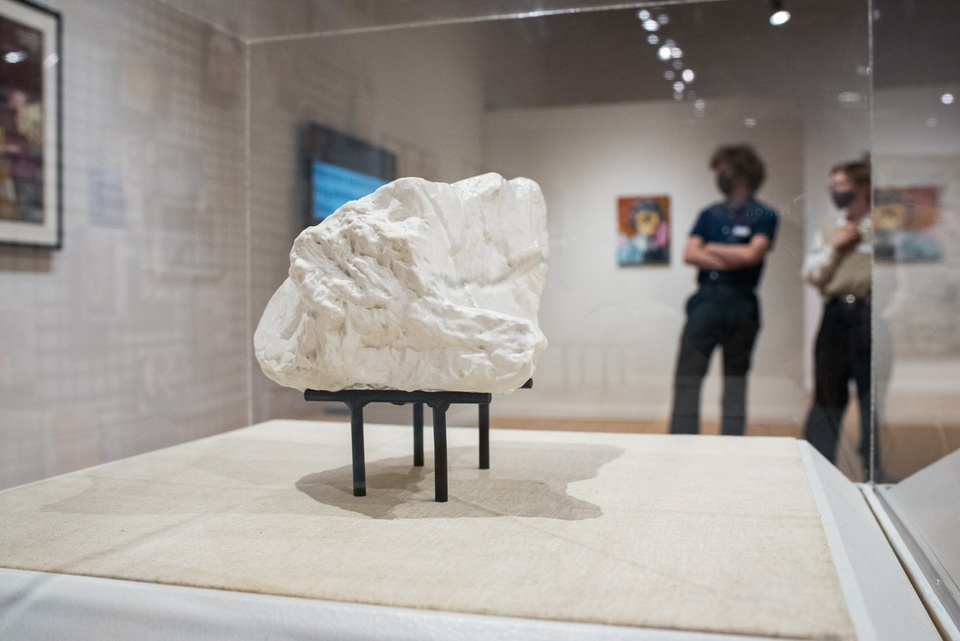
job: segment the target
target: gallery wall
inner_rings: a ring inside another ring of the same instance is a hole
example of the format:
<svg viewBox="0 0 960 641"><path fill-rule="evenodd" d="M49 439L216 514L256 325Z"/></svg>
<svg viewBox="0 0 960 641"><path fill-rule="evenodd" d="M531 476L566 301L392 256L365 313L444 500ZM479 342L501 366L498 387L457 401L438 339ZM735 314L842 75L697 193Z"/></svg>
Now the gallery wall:
<svg viewBox="0 0 960 641"><path fill-rule="evenodd" d="M2 247L0 255L0 488L242 426L247 422L245 234L243 186L244 77L242 44L228 37L217 36L201 23L151 0L102 0L79 3L60 0L48 3L63 16L63 247L57 251ZM210 75L215 60L226 82L217 85Z"/></svg>
<svg viewBox="0 0 960 641"><path fill-rule="evenodd" d="M682 247L700 209L720 199L708 161L716 146L744 142L753 145L766 162L769 178L757 196L780 211L781 221L775 248L768 260L760 292L764 325L756 348L749 403L751 416L768 420L796 421L806 404L802 381L802 286L798 277L803 253L804 136L801 115L793 105L777 101L746 97L709 101L701 112L689 101L493 112L485 117L487 166L508 176L524 175L539 182L546 198L551 239L551 264L539 318L551 345L537 368L534 390L497 400L492 411L502 413L598 416L666 420L673 372L685 301L695 289L696 270L682 263ZM671 196L672 244L669 266L618 267L615 255L617 197L649 194ZM714 369L704 390L704 417L717 417L719 388L715 357Z"/></svg>

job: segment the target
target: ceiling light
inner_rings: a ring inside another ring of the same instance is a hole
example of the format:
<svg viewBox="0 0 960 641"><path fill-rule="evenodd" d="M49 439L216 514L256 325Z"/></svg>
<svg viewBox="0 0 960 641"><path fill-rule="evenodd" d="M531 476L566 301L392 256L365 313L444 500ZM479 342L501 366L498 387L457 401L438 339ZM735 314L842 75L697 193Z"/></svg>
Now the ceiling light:
<svg viewBox="0 0 960 641"><path fill-rule="evenodd" d="M755 127L757 123L755 119L751 118L747 118L745 119L744 120L744 125L749 128L751 128Z"/></svg>
<svg viewBox="0 0 960 641"><path fill-rule="evenodd" d="M685 87L683 83L678 81L673 84L673 87L674 91L678 92L682 92Z"/></svg>
<svg viewBox="0 0 960 641"><path fill-rule="evenodd" d="M647 10L640 10L637 15L640 20L643 21L649 20L651 16L650 12Z"/></svg>
<svg viewBox="0 0 960 641"><path fill-rule="evenodd" d="M670 53L671 53L671 57L675 59L679 59L681 58L683 54L681 49L680 48L675 46L671 48Z"/></svg>
<svg viewBox="0 0 960 641"><path fill-rule="evenodd" d="M783 5L782 0L771 0L771 13L769 21L771 25L778 26L782 25L789 21L791 16L789 12L783 9Z"/></svg>
<svg viewBox="0 0 960 641"><path fill-rule="evenodd" d="M862 96L859 92L847 91L839 94L838 99L840 103L857 103L862 100Z"/></svg>
<svg viewBox="0 0 960 641"><path fill-rule="evenodd" d="M944 93L941 97L941 102L945 105L951 105L954 101L954 95L951 93Z"/></svg>
<svg viewBox="0 0 960 641"><path fill-rule="evenodd" d="M926 121L926 125L931 128L936 127L938 124L938 120L935 118L930 118Z"/></svg>
<svg viewBox="0 0 960 641"><path fill-rule="evenodd" d="M647 42L652 45L657 45L659 42L659 37L655 34L650 33L647 38Z"/></svg>
<svg viewBox="0 0 960 641"><path fill-rule="evenodd" d="M660 26L658 22L652 19L644 21L643 26L646 31L654 32L658 30Z"/></svg>
<svg viewBox="0 0 960 641"><path fill-rule="evenodd" d="M15 64L26 60L27 56L26 52L20 51L12 51L4 54L4 60L8 63Z"/></svg>
<svg viewBox="0 0 960 641"><path fill-rule="evenodd" d="M679 91L674 93L674 99L678 101L682 101L684 96L683 91Z"/></svg>
<svg viewBox="0 0 960 641"><path fill-rule="evenodd" d="M665 45L658 49L658 56L660 60L665 61L670 60L671 56L671 48Z"/></svg>
<svg viewBox="0 0 960 641"><path fill-rule="evenodd" d="M668 24L669 22L669 17L668 15L664 13L657 16L657 20L659 24L664 26Z"/></svg>
<svg viewBox="0 0 960 641"><path fill-rule="evenodd" d="M679 71L683 68L683 64L681 60L674 60L672 64L672 65L674 69Z"/></svg>
<svg viewBox="0 0 960 641"><path fill-rule="evenodd" d="M682 78L685 82L689 83L693 81L695 77L693 70L687 69L682 72Z"/></svg>
<svg viewBox="0 0 960 641"><path fill-rule="evenodd" d="M664 78L668 81L673 81L675 77L675 74L673 70L666 70L664 73Z"/></svg>
<svg viewBox="0 0 960 641"><path fill-rule="evenodd" d="M705 108L705 101L702 99L697 99L694 105L696 110L701 111Z"/></svg>

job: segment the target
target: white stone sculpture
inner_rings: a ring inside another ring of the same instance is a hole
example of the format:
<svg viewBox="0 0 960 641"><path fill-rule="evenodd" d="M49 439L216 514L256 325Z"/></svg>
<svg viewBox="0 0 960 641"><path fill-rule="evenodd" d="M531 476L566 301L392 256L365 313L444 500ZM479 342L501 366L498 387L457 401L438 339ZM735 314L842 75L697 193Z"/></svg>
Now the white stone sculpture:
<svg viewBox="0 0 960 641"><path fill-rule="evenodd" d="M302 390L382 389L505 393L517 389L532 377L537 358L548 343L538 326L537 315L547 267L548 247L545 204L538 184L526 178L508 180L493 172L448 185L417 178L401 178L356 201L348 202L320 224L303 230L292 246L289 276L267 304L254 337L256 356L265 375L282 385Z"/></svg>

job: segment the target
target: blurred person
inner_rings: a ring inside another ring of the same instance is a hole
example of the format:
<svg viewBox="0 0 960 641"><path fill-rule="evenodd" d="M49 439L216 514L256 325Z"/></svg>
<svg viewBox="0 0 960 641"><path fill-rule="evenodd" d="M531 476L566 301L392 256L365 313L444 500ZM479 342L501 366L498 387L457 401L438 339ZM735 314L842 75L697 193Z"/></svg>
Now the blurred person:
<svg viewBox="0 0 960 641"><path fill-rule="evenodd" d="M814 399L805 423L804 436L827 459L835 463L842 420L849 401L851 381L855 384L860 414L861 443L859 452L868 475L871 449L871 321L872 267L874 232L871 215L871 172L869 162L862 160L837 164L830 171L829 187L833 203L842 213L818 233L804 262L802 273L804 279L819 290L824 302L823 315L814 346Z"/></svg>
<svg viewBox="0 0 960 641"><path fill-rule="evenodd" d="M702 383L713 350L720 345L723 357L722 434L727 435L744 435L746 418L746 377L751 365L753 348L761 326L760 304L756 293L767 254L772 250L778 225L778 215L772 208L755 199L754 195L765 179L764 163L749 145L734 145L717 148L708 165L715 173L717 187L725 199L708 207L700 213L685 246L684 262L698 268L698 289L686 303L687 319L681 337L675 373L673 405L669 432L676 434L694 434L700 431L700 400Z"/></svg>

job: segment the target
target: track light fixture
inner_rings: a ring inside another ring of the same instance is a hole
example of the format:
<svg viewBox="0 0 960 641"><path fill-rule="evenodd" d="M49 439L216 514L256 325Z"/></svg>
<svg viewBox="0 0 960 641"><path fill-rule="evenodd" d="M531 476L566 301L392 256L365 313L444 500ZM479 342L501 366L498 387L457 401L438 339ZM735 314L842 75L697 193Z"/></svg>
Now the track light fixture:
<svg viewBox="0 0 960 641"><path fill-rule="evenodd" d="M783 0L771 0L771 14L769 20L771 25L778 26L785 24L790 19L791 14L783 8Z"/></svg>

